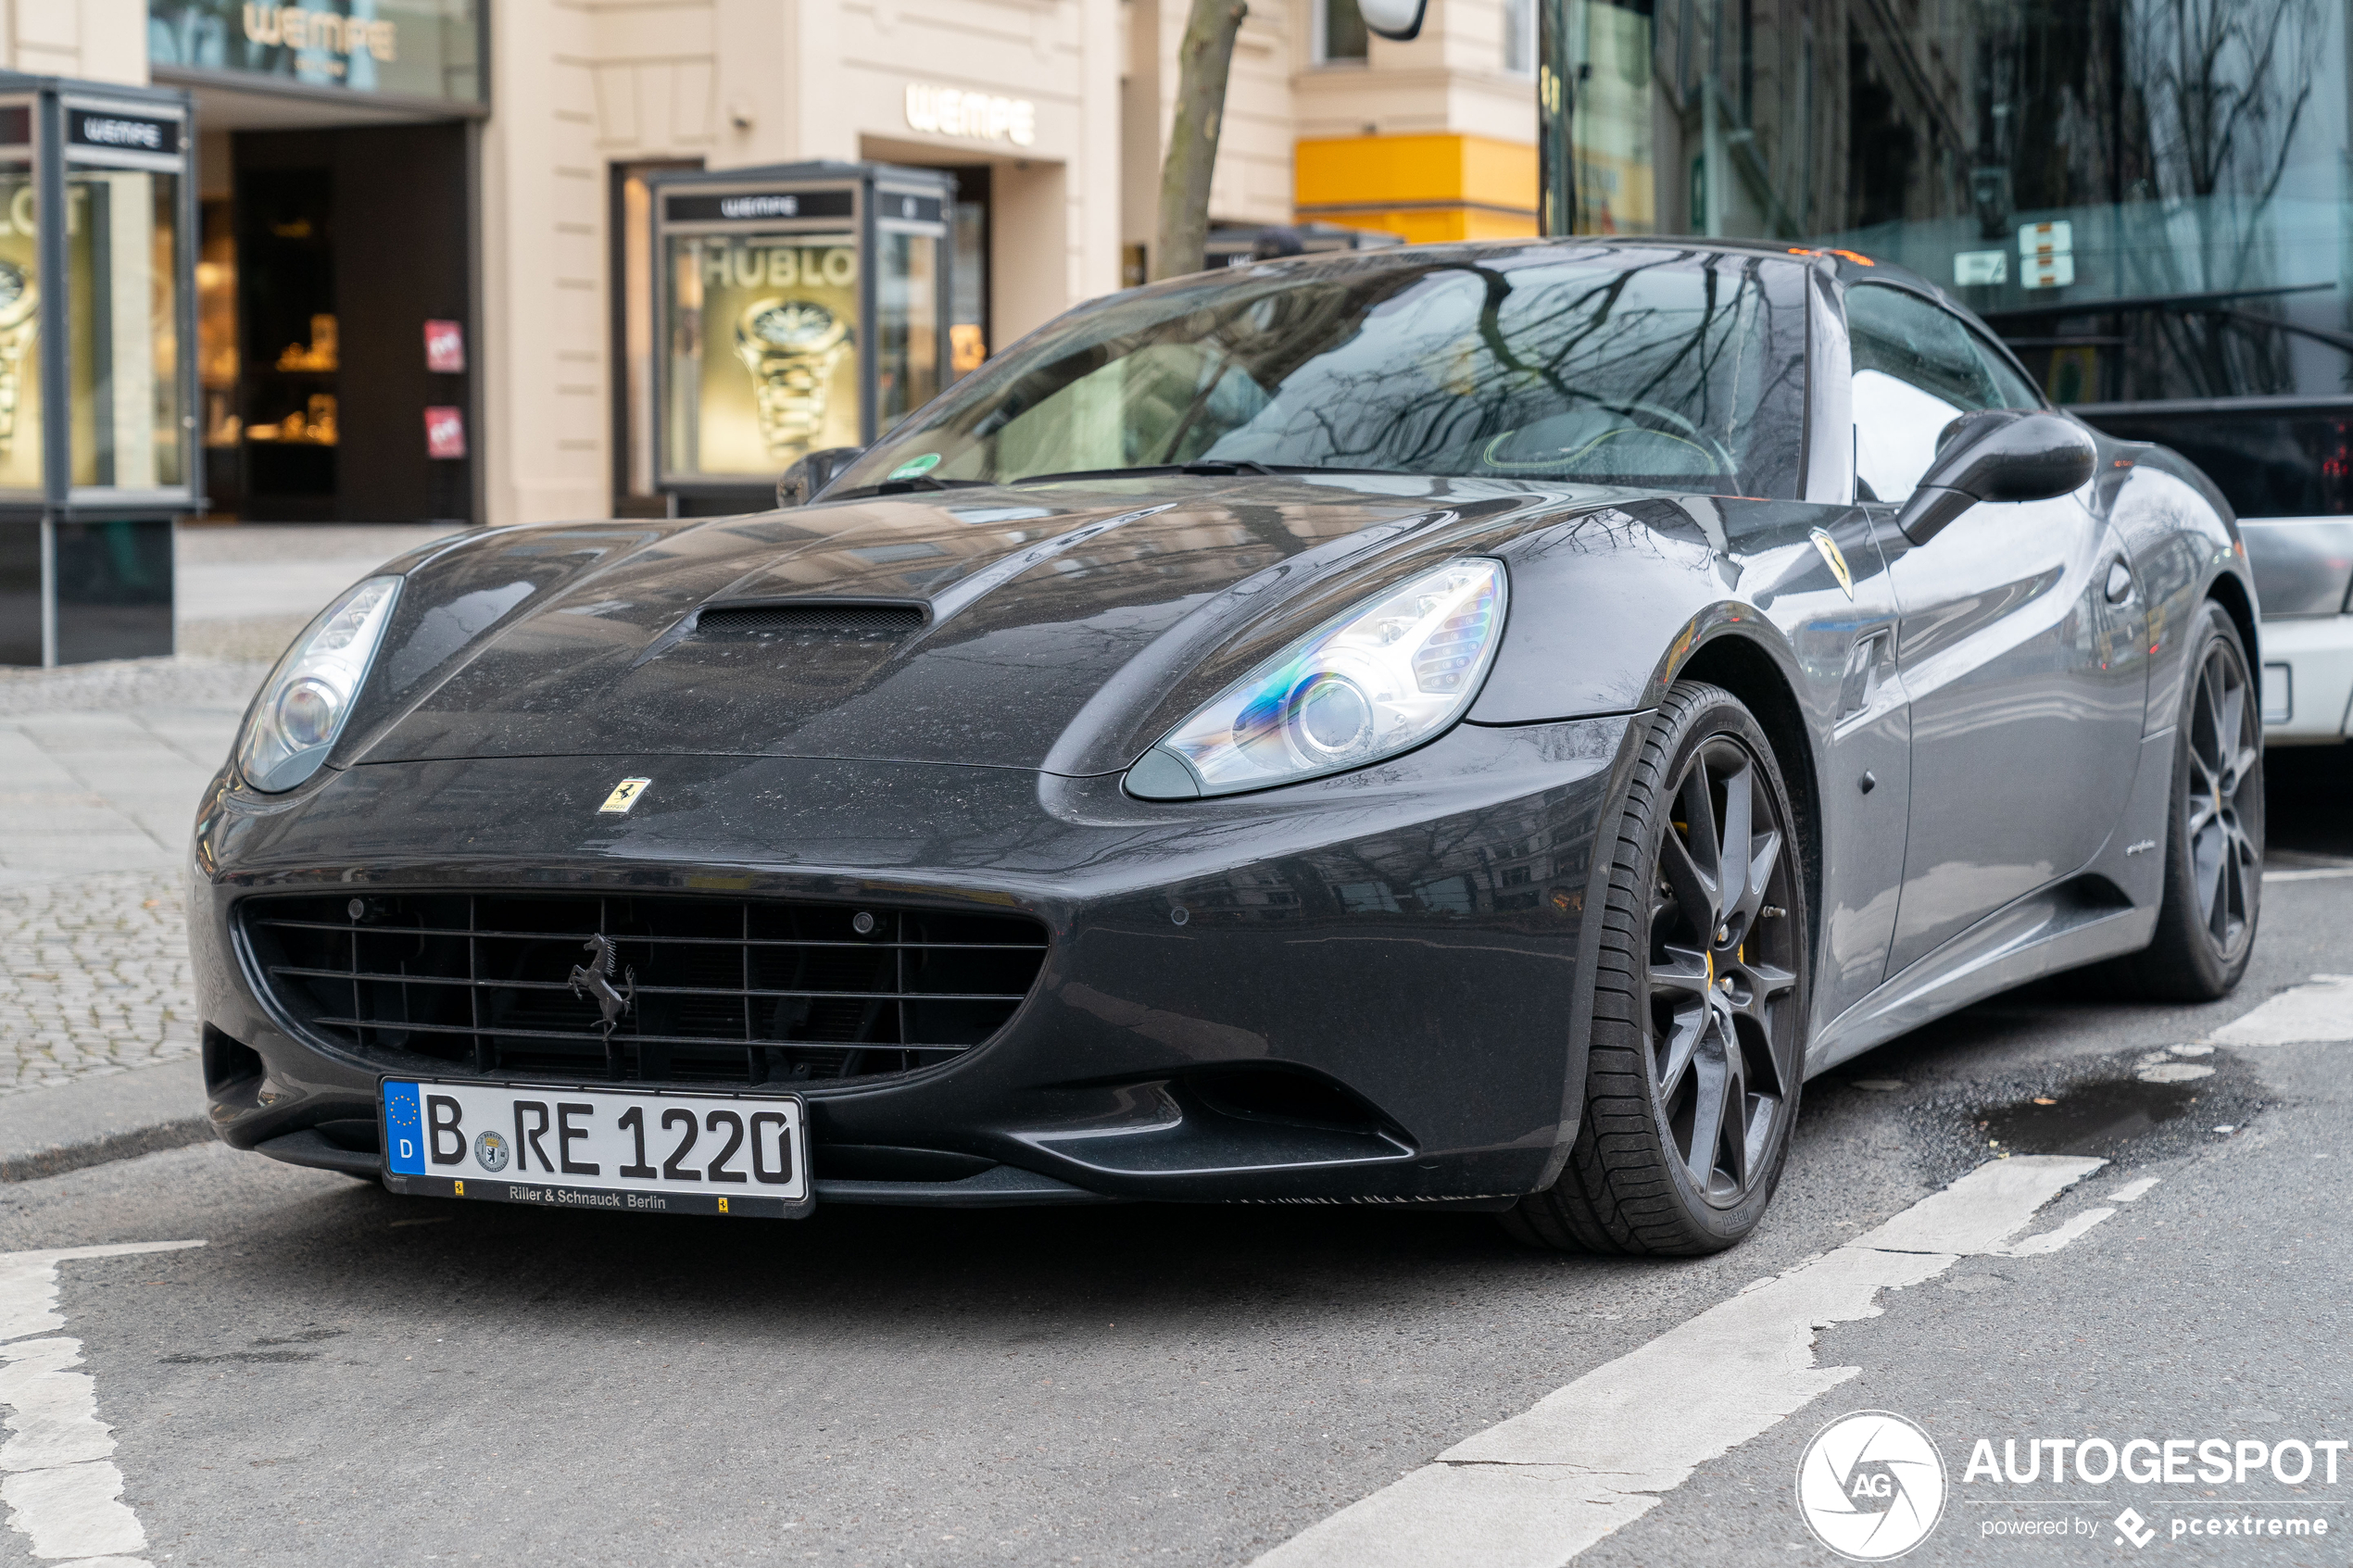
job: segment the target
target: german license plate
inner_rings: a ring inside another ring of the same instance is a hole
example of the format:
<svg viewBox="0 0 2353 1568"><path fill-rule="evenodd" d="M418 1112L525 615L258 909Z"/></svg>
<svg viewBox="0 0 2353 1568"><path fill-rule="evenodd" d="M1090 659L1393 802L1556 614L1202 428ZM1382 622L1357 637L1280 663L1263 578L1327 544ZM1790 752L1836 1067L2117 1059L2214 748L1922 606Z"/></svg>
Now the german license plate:
<svg viewBox="0 0 2353 1568"><path fill-rule="evenodd" d="M812 1208L803 1104L798 1096L754 1096L385 1079L381 1093L386 1186L396 1192L596 1210L799 1218Z"/></svg>

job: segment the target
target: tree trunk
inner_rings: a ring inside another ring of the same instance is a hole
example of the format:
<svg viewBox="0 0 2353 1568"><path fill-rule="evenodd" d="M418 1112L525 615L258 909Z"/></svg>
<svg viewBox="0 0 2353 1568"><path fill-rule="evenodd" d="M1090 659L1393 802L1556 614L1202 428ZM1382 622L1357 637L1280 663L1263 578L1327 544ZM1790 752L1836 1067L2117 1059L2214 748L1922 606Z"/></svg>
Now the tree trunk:
<svg viewBox="0 0 2353 1568"><path fill-rule="evenodd" d="M1162 174L1155 253L1151 273L1156 280L1202 270L1203 264L1208 204L1234 44L1248 7L1241 0L1193 0L1179 52L1179 80L1173 123Z"/></svg>

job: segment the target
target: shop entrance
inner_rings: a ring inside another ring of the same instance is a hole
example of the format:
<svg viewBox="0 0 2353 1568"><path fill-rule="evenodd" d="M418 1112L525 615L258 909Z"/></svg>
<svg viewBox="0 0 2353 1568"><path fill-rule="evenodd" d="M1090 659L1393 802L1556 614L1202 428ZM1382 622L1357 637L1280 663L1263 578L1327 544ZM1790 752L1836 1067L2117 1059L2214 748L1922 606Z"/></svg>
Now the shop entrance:
<svg viewBox="0 0 2353 1568"><path fill-rule="evenodd" d="M226 157L228 180L208 169L199 284L204 445L213 515L240 521L469 523L476 521L469 126L447 122L288 130L237 130L206 139L208 157Z"/></svg>

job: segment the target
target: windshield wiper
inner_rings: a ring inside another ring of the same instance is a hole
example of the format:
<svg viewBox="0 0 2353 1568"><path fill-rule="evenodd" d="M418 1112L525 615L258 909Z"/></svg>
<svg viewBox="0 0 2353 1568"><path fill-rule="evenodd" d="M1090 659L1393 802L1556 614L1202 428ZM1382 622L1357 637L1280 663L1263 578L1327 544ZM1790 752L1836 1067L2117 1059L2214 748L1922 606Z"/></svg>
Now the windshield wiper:
<svg viewBox="0 0 2353 1568"><path fill-rule="evenodd" d="M1098 479L1140 477L1167 474L1227 477L1248 474L1270 476L1319 473L1379 473L1390 470L1362 468L1329 467L1311 464L1269 464L1249 459L1205 458L1185 463L1143 465L1027 475L1001 483L1013 485Z"/></svg>
<svg viewBox="0 0 2353 1568"><path fill-rule="evenodd" d="M935 492L956 488L993 488L992 482L921 474L900 479L893 479L827 494L824 498L829 500L902 494L921 491Z"/></svg>

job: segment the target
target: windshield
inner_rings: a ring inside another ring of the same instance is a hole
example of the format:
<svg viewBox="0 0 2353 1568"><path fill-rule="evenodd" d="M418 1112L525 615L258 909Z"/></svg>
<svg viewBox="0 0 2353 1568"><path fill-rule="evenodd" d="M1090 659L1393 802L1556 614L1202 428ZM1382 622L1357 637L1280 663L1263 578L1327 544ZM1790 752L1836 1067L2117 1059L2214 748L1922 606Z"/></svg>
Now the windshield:
<svg viewBox="0 0 2353 1568"><path fill-rule="evenodd" d="M1434 247L1337 262L1271 265L1121 295L1075 312L921 412L847 471L833 495L890 482L1006 483L1052 475L1199 463L1615 483L1779 497L1796 495L1803 416L1804 299L1800 269L1769 255L1553 246L1513 248Z"/></svg>

